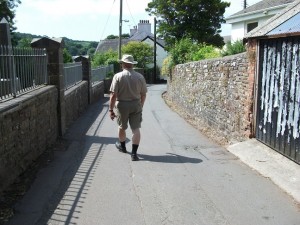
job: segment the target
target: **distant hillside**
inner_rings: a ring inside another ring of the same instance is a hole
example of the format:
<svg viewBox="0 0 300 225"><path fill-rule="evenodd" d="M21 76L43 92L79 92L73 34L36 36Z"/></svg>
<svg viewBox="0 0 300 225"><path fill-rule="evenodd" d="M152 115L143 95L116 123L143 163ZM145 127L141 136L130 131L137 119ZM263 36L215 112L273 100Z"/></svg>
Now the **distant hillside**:
<svg viewBox="0 0 300 225"><path fill-rule="evenodd" d="M98 44L98 42L92 41L82 41L74 40L64 37L63 38L65 43L65 47L72 56L82 55L93 54ZM14 35L14 42L17 43L17 47L18 46L24 47L30 43L33 38L41 38L44 36L30 34L26 33L15 32Z"/></svg>

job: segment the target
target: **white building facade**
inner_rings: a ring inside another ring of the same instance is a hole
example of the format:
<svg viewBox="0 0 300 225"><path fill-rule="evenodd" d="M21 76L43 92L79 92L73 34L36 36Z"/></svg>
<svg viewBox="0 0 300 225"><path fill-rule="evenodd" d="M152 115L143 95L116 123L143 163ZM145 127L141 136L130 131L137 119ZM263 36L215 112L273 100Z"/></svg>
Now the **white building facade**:
<svg viewBox="0 0 300 225"><path fill-rule="evenodd" d="M238 40L242 40L246 34L258 26L263 24L269 19L275 15L280 12L289 5L295 1L293 0L263 0L240 11L232 15L225 19L227 24L232 24L231 33L231 42L234 42Z"/></svg>

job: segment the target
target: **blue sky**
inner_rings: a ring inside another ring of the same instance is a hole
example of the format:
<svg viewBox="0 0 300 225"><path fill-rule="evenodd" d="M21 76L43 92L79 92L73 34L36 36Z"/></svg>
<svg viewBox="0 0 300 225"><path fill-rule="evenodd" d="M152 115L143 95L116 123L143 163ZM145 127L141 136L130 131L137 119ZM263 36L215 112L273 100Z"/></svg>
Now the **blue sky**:
<svg viewBox="0 0 300 225"><path fill-rule="evenodd" d="M120 0L22 0L22 2L16 9L16 26L18 32L40 35L45 35L51 37L67 37L74 40L97 41L105 39L110 34L119 35L119 24ZM122 33L128 33L133 26L137 25L140 20L149 20L153 25L153 17L149 17L145 10L148 4L152 0L123 0L123 20L129 20L129 22L123 22L123 26ZM238 11L242 10L242 4L243 0L226 0L232 4L225 12L225 17L229 16ZM230 25L222 25L222 35L230 35ZM249 6L261 0L247 0Z"/></svg>

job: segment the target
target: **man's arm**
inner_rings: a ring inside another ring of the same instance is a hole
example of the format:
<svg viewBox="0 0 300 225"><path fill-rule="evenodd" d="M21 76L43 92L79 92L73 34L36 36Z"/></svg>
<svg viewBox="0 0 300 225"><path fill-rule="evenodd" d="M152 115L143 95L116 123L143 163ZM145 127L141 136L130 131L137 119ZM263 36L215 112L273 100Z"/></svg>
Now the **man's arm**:
<svg viewBox="0 0 300 225"><path fill-rule="evenodd" d="M146 94L142 94L144 95L141 95L141 104L143 108L143 106L146 98Z"/></svg>
<svg viewBox="0 0 300 225"><path fill-rule="evenodd" d="M110 114L110 118L113 120L115 116L115 114L113 110L115 106L116 98L116 94L113 92L110 93L109 109Z"/></svg>

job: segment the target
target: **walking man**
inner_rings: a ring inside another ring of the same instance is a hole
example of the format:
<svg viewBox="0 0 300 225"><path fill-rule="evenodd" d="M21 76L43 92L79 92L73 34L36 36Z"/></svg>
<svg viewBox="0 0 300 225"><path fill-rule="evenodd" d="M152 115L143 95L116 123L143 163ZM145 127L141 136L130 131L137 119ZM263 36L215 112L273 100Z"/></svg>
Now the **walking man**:
<svg viewBox="0 0 300 225"><path fill-rule="evenodd" d="M124 55L120 61L123 71L114 75L110 89L110 98L109 107L110 117L113 121L116 116L119 128L118 133L119 141L116 142L116 147L120 152L127 153L126 146L126 130L129 124L132 131L132 147L131 158L133 162L139 160L137 153L141 137L140 131L142 119L142 111L146 96L147 90L145 78L138 72L134 71L133 65L137 64L132 55Z"/></svg>

